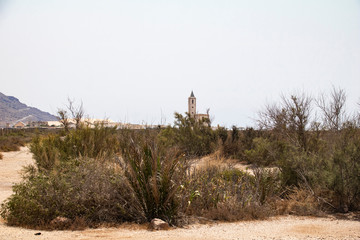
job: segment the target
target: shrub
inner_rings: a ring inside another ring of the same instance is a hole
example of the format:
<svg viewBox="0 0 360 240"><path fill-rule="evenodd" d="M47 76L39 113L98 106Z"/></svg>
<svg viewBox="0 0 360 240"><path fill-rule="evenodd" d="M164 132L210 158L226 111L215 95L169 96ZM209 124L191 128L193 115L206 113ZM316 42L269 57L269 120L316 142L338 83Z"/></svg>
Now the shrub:
<svg viewBox="0 0 360 240"><path fill-rule="evenodd" d="M247 150L244 151L244 154L248 162L253 163L259 166L268 166L275 163L277 159L277 153L274 147L274 143L269 140L265 138L256 138L252 141L255 147L253 149Z"/></svg>
<svg viewBox="0 0 360 240"><path fill-rule="evenodd" d="M178 199L179 187L185 175L186 169L186 165L179 153L173 149L162 150L158 148L157 144L147 139L130 139L124 148L123 146L122 157L125 164L125 174L137 199L141 206L145 220L149 221L154 218L160 218L166 220L169 224L174 224L178 215L179 200Z"/></svg>
<svg viewBox="0 0 360 240"><path fill-rule="evenodd" d="M61 145L61 141L60 136L56 135L48 135L50 136L43 137L39 136L35 137L30 145L30 149L33 154L33 158L35 159L37 168L40 170L50 170L56 165L54 164L59 164L60 160L60 153L59 146Z"/></svg>
<svg viewBox="0 0 360 240"><path fill-rule="evenodd" d="M232 126L232 128L228 137L226 141L224 143L223 141L222 150L222 154L226 157L232 157L237 158L241 160L246 161L252 160L247 157L246 151L252 151L256 144L254 141L254 139L262 137L263 134L264 136L264 132L256 130L252 128L246 128L245 130L241 130L235 126Z"/></svg>
<svg viewBox="0 0 360 240"><path fill-rule="evenodd" d="M300 188L296 187L290 190L290 191L287 195L283 204L285 205L285 209L283 209L284 213L288 213L303 216L316 216L321 215L321 206L319 201L316 197L313 192L309 191L304 185Z"/></svg>
<svg viewBox="0 0 360 240"><path fill-rule="evenodd" d="M50 221L58 216L66 217L74 221L78 218L83 218L90 226L100 222L141 221L141 208L136 199L131 193L131 188L121 174L118 174L115 168L105 162L101 162L97 160L85 158L81 158L66 162L63 162L56 166L56 171L46 172L39 172L33 167L28 168L28 173L24 177L24 181L14 186L14 193L7 201L2 204L1 216L11 225L18 225L34 227L48 225Z"/></svg>
<svg viewBox="0 0 360 240"><path fill-rule="evenodd" d="M221 144L223 145L226 141L228 138L228 132L226 128L224 127L218 127L215 131L215 133L217 137L217 138L221 140Z"/></svg>
<svg viewBox="0 0 360 240"><path fill-rule="evenodd" d="M188 115L184 116L178 113L175 113L175 120L174 127L169 127L161 131L159 135L159 140L162 145L166 147L172 147L176 146L189 157L192 156L202 156L213 152L216 146L217 142L217 137L215 133L210 126L210 120L208 119L200 120L198 121Z"/></svg>
<svg viewBox="0 0 360 240"><path fill-rule="evenodd" d="M2 129L0 135L0 151L6 152L11 151L17 151L26 144L30 142L31 142L32 138L39 135L45 135L49 133L50 132L55 132L58 130L50 129L37 129L31 128L33 129Z"/></svg>
<svg viewBox="0 0 360 240"><path fill-rule="evenodd" d="M146 222L156 217L162 218L172 224L176 223L176 218L178 214L180 185L186 171L186 164L182 162L179 154L174 150L167 149L166 151L158 148L152 137L152 132L139 133L126 131L122 132L121 146L122 156L106 157L101 153L112 145L112 140L110 145L104 144L97 154L97 158L81 157L75 157L71 155L81 155L76 152L66 152L69 142L74 143L71 139L80 136L79 142L89 142L88 136L96 133L84 134L80 128L66 136L63 140L58 136L49 136L45 138L39 138L33 142L32 149L37 157L37 165L40 170L33 166L28 167L27 173L21 183L14 186L14 194L2 205L1 215L9 224L36 227L52 227L50 221L57 217L65 217L71 219L73 225L81 220L92 226L97 223L110 222L118 223L125 221ZM83 153L90 155L94 151L84 151ZM113 139L113 134L108 134L106 138ZM129 136L128 141L125 141L125 136ZM106 142L110 139L102 139Z"/></svg>
<svg viewBox="0 0 360 240"><path fill-rule="evenodd" d="M216 220L223 220L232 221L244 219L260 219L272 215L273 211L268 203L273 197L277 196L278 186L277 174L260 169L259 168L254 176L233 168L227 168L211 167L203 170L195 170L186 178L187 180L182 187L183 191L182 207L184 212L191 215L202 216Z"/></svg>
<svg viewBox="0 0 360 240"><path fill-rule="evenodd" d="M17 151L21 148L19 147L25 146L25 142L23 141L23 137L19 136L1 136L0 139L0 151L6 152L11 151Z"/></svg>
<svg viewBox="0 0 360 240"><path fill-rule="evenodd" d="M358 203L360 202L360 161L360 131L352 126L348 126L337 133L327 132L323 133L322 139L326 139L325 143L319 140L326 147L320 147L317 152L304 152L291 146L287 147L283 157L277 163L281 171L282 181L284 186L305 186L313 192L314 197L320 201L321 207L337 211L346 212L350 210L358 210L360 207ZM331 135L330 140L327 140L327 135Z"/></svg>
<svg viewBox="0 0 360 240"><path fill-rule="evenodd" d="M51 170L59 161L66 161L78 157L101 158L110 158L120 150L119 143L115 128L107 128L99 125L94 128L85 127L70 131L64 136L57 134L43 137L39 136L35 138L30 145L30 149L34 155L37 166L40 170Z"/></svg>
<svg viewBox="0 0 360 240"><path fill-rule="evenodd" d="M340 137L334 148L334 151L325 169L327 177L325 181L327 189L334 193L331 197L327 196L337 210L344 212L351 210L360 210L360 134L360 130L354 127L354 125L349 125L341 130Z"/></svg>

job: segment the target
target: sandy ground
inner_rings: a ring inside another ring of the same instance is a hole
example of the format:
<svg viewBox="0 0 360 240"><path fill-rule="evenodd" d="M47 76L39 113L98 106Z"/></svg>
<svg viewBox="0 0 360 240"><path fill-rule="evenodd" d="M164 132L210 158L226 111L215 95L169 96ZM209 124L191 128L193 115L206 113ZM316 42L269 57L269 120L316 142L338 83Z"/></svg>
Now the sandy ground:
<svg viewBox="0 0 360 240"><path fill-rule="evenodd" d="M253 174L252 166L242 163L235 159L226 159L222 157L218 156L220 155L216 153L208 156L203 157L199 159L195 159L192 163L190 167L192 167L196 169L204 169L208 167L220 167L218 166L225 167L230 167L238 169L246 172L250 174Z"/></svg>
<svg viewBox="0 0 360 240"><path fill-rule="evenodd" d="M360 221L341 220L333 217L323 218L285 216L270 219L265 221L252 221L232 223L216 223L203 225L199 224L190 225L185 228L177 228L165 231L150 231L141 226L128 225L123 227L115 228L109 228L89 229L82 231L43 231L26 229L6 226L3 220L0 220L0 240L15 239L53 239L57 240L78 239L84 240L99 239L187 239L231 239L235 240L246 239L299 239L303 240L308 239L360 239ZM27 148L22 148L19 152L14 152L4 153L4 158L0 162L0 200L1 202L12 194L11 187L13 183L20 181L20 173L23 166L33 162L32 157ZM35 235L35 233L41 233L41 235Z"/></svg>
<svg viewBox="0 0 360 240"><path fill-rule="evenodd" d="M20 151L12 152L7 152L3 153L3 158L0 162L0 202L2 202L12 194L12 187L13 183L19 182L21 179L21 172L24 166L28 165L33 163L32 155L27 147L21 147Z"/></svg>

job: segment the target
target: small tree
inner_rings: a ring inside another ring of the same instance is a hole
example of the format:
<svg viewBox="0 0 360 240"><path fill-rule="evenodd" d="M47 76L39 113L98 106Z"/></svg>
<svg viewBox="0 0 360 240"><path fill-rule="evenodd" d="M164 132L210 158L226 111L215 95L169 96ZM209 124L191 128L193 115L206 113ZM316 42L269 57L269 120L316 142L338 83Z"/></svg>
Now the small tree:
<svg viewBox="0 0 360 240"><path fill-rule="evenodd" d="M333 130L337 131L341 129L343 124L348 120L348 118L345 112L345 108L346 96L345 91L342 89L337 89L333 87L333 89L331 93L330 100L323 94L322 94L316 102L317 106L320 108L323 115L323 120L324 128L326 129Z"/></svg>
<svg viewBox="0 0 360 240"><path fill-rule="evenodd" d="M68 112L66 110L62 109L58 109L58 118L61 123L64 127L65 131L68 131L69 130L70 120L69 122Z"/></svg>
<svg viewBox="0 0 360 240"><path fill-rule="evenodd" d="M287 114L287 124L290 131L293 132L297 139L297 143L301 146L303 150L307 151L307 132L306 132L309 121L311 110L311 104L312 98L303 94L298 95L292 95L290 99L286 99L283 95L283 101Z"/></svg>
<svg viewBox="0 0 360 240"><path fill-rule="evenodd" d="M273 131L276 137L283 139L295 145L300 147L306 151L307 149L307 140L308 142L307 130L310 120L312 98L303 93L301 94L297 94L291 95L289 99L284 95L281 97L282 101L280 105L272 104L274 105L266 105L265 110L259 113L259 118L258 122L260 129L270 130Z"/></svg>
<svg viewBox="0 0 360 240"><path fill-rule="evenodd" d="M69 113L75 122L76 129L78 129L82 127L82 121L84 114L83 103L81 102L82 103L78 106L74 106L74 101L69 98L68 99L68 105L66 106L67 110L63 109L58 109L58 117L59 121L63 124L65 131L68 131L71 122L69 118Z"/></svg>
<svg viewBox="0 0 360 240"><path fill-rule="evenodd" d="M78 106L75 106L74 103L74 101L69 98L68 99L68 105L67 107L71 114L71 115L75 122L76 129L77 129L81 128L81 124L84 114L83 103L81 102L82 103Z"/></svg>

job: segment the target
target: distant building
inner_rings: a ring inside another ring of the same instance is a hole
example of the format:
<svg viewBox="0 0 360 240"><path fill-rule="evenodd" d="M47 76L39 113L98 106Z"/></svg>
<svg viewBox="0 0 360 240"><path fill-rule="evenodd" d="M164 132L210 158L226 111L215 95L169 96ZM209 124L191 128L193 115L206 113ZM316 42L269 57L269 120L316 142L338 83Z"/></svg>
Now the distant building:
<svg viewBox="0 0 360 240"><path fill-rule="evenodd" d="M194 95L193 91L191 91L191 94L189 98L188 99L188 112L190 116L190 117L195 118L196 112L196 97Z"/></svg>
<svg viewBox="0 0 360 240"><path fill-rule="evenodd" d="M25 127L26 125L22 122L21 121L17 122L17 123L13 125L13 128L17 128L20 129Z"/></svg>
<svg viewBox="0 0 360 240"><path fill-rule="evenodd" d="M47 121L30 121L28 124L29 127L34 128L43 127L47 127L49 126Z"/></svg>
<svg viewBox="0 0 360 240"><path fill-rule="evenodd" d="M59 121L47 121L47 125L50 127L62 127L62 123Z"/></svg>
<svg viewBox="0 0 360 240"><path fill-rule="evenodd" d="M209 119L209 114L200 114L196 112L196 97L194 95L193 91L191 91L191 94L189 98L188 99L188 112L190 116L191 117L198 121L204 120L205 119Z"/></svg>

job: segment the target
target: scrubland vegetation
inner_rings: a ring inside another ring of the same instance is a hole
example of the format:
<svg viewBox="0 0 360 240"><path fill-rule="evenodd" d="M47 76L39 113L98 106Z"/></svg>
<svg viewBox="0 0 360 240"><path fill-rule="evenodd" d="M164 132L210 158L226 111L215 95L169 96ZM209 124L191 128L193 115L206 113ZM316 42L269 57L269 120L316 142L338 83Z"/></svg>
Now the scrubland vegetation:
<svg viewBox="0 0 360 240"><path fill-rule="evenodd" d="M360 130L359 113L349 114L345 111L345 93L335 88L328 98L322 96L316 100L304 94L283 96L280 103L266 106L259 114L258 128L239 129L235 125L231 129L219 128L213 131L208 120L198 122L188 116L176 113L174 126L162 129L135 130L108 128L99 125L93 129L82 125L76 129L48 135L34 137L30 147L36 161L35 166L28 166L22 182L14 186L14 194L1 205L1 216L11 225L51 228L51 220L59 216L71 219L74 226L94 226L105 223L119 223L127 221L143 223L157 217L175 225L182 225L195 216L211 220L232 221L246 219L261 219L278 214L320 215L324 212L344 212L360 210ZM198 168L192 163L194 159L216 152L222 156L253 164L252 173L247 173L231 167L221 165L204 168ZM316 110L319 117L314 118Z"/></svg>
<svg viewBox="0 0 360 240"><path fill-rule="evenodd" d="M17 151L26 144L31 142L34 137L38 135L45 135L49 133L52 133L58 131L55 129L40 129L36 128L28 129L12 129L6 128L8 129L1 129L0 132L0 152Z"/></svg>

